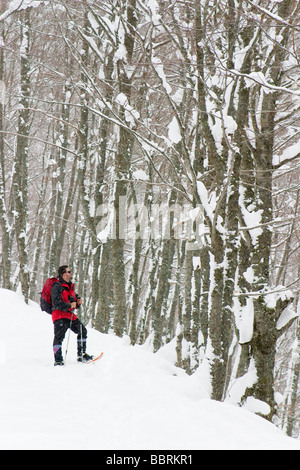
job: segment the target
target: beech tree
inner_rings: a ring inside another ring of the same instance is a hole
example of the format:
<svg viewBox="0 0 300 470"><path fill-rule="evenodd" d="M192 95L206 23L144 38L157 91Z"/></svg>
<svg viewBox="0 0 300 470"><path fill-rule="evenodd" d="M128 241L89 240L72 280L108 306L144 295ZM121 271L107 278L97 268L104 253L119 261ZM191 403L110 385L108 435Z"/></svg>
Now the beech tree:
<svg viewBox="0 0 300 470"><path fill-rule="evenodd" d="M11 274L11 252L8 210L5 196L6 192L5 175L5 153L4 148L5 140L4 142L5 116L5 99L6 85L4 65L5 56L5 52L4 48L6 31L3 20L0 24L0 105L0 214L2 251L1 262L1 274L2 284L4 288L11 288L11 282L10 278ZM6 10L6 1L0 5L0 15L2 16Z"/></svg>

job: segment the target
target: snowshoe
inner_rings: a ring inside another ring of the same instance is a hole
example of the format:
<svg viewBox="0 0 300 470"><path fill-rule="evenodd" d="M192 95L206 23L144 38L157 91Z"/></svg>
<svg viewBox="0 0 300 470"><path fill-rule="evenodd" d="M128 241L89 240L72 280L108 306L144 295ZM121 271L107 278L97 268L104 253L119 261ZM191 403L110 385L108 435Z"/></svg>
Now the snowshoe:
<svg viewBox="0 0 300 470"><path fill-rule="evenodd" d="M60 361L56 361L54 362L54 366L64 366L64 362L62 360Z"/></svg>
<svg viewBox="0 0 300 470"><path fill-rule="evenodd" d="M78 362L82 362L84 363L89 361L93 359L94 356L90 355L86 353L81 354L83 355L78 355L78 359L77 357Z"/></svg>

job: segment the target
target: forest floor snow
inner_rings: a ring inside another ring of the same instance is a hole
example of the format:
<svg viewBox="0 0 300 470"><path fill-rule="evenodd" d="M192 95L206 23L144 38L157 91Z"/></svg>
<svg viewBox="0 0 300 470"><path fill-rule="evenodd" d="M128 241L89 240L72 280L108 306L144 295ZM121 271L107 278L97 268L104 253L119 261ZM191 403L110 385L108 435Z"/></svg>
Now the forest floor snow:
<svg viewBox="0 0 300 470"><path fill-rule="evenodd" d="M65 367L54 367L52 353L53 329L51 317L41 311L37 303L25 304L21 295L4 289L0 290L0 450L67 450L71 449L96 450L182 450L210 449L246 450L267 449L300 450L300 441L286 437L281 431L261 417L235 406L210 400L198 373L188 377L182 370L175 367L164 352L153 354L147 346L130 346L128 337L122 338L88 329L88 352L93 355L104 351L104 357L93 364L81 364L76 362L76 336L71 332L67 361Z"/></svg>

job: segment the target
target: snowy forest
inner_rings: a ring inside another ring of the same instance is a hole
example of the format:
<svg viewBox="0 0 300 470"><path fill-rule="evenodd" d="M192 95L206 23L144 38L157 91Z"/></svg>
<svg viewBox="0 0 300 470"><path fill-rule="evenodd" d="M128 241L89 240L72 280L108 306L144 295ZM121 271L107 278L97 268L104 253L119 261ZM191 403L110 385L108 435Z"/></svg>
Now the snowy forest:
<svg viewBox="0 0 300 470"><path fill-rule="evenodd" d="M221 401L229 397L239 405L251 400L253 410L273 421L290 436L298 437L300 426L300 402L297 396L300 370L300 328L298 323L300 283L299 205L300 191L300 2L294 0L0 0L0 288L22 291L25 300L38 301L46 277L55 276L60 265L68 264L73 270L76 290L83 299L84 322L100 332L129 337L132 345L149 342L155 352L172 341L177 357L176 365L191 375L200 368L208 371L212 399Z"/></svg>

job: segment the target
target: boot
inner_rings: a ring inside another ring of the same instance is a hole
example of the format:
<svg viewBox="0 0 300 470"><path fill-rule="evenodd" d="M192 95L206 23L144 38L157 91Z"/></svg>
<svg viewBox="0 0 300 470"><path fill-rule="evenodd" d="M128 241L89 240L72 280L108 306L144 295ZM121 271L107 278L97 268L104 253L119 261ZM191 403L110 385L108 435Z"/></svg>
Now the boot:
<svg viewBox="0 0 300 470"><path fill-rule="evenodd" d="M87 362L93 359L95 357L86 353L83 353L83 354L79 356L79 354L77 359L78 361L79 362Z"/></svg>
<svg viewBox="0 0 300 470"><path fill-rule="evenodd" d="M64 364L63 360L59 361L55 361L54 363L54 366L64 366Z"/></svg>
<svg viewBox="0 0 300 470"><path fill-rule="evenodd" d="M55 345L53 346L54 356L54 366L63 366L64 364L63 358L62 355L62 350L61 345Z"/></svg>
<svg viewBox="0 0 300 470"><path fill-rule="evenodd" d="M86 353L86 340L85 338L81 339L80 337L77 342L77 358L78 362L86 362L94 358L90 355Z"/></svg>

